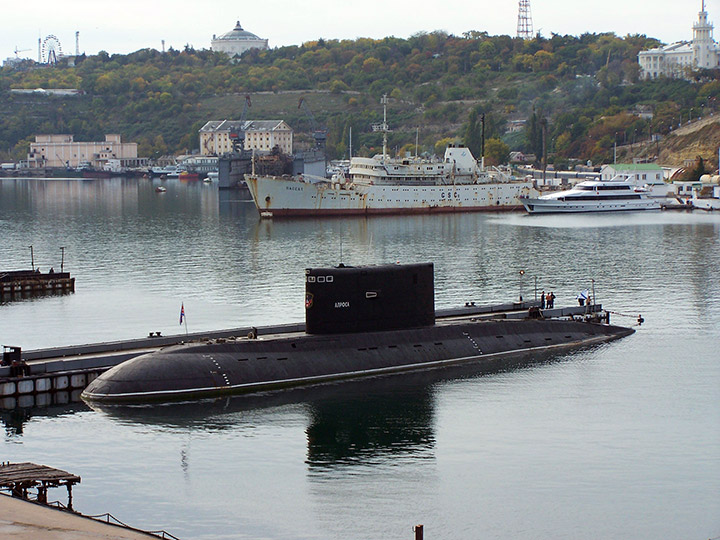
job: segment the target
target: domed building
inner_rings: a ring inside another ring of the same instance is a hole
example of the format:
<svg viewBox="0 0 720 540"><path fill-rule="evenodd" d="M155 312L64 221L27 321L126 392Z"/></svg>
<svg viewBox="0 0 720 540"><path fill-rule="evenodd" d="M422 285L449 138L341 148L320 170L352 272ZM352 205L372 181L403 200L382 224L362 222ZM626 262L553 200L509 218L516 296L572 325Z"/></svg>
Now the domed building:
<svg viewBox="0 0 720 540"><path fill-rule="evenodd" d="M268 39L262 39L256 35L243 29L239 21L233 30L219 36L212 35L211 48L214 51L224 52L231 57L239 56L246 51L253 48L264 49L268 49Z"/></svg>

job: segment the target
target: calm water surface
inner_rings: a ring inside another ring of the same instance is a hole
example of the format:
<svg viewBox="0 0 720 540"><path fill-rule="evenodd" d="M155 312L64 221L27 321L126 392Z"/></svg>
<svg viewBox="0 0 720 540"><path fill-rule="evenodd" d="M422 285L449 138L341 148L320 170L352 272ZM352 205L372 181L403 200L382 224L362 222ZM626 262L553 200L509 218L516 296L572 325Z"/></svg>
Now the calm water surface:
<svg viewBox="0 0 720 540"><path fill-rule="evenodd" d="M66 268L77 278L75 294L0 303L0 342L29 349L144 336L151 330L177 334L180 303L184 303L190 331L300 321L303 317L303 269L312 266L432 261L435 265L437 307L493 302L533 296L536 276L539 290L554 290L560 304L574 303L575 294L594 280L598 299L615 312L644 316L647 322L631 337L603 346L543 358L523 369L484 374L471 368L324 386L283 393L163 406L92 410L81 404L2 413L6 433L0 445L0 460L40 462L76 473L84 479L74 492L75 508L86 514L110 513L137 527L166 530L184 539L245 538L291 539L412 538L412 525L423 522L427 538L564 538L706 539L720 537L720 280L720 214L655 212L592 216L460 215L277 221L259 221L251 202L204 184L168 181L166 194L154 193L159 180L39 180L0 179L0 269L30 268L29 245L34 247L36 267L60 269L60 246L66 246ZM615 315L615 323L631 325L635 319Z"/></svg>

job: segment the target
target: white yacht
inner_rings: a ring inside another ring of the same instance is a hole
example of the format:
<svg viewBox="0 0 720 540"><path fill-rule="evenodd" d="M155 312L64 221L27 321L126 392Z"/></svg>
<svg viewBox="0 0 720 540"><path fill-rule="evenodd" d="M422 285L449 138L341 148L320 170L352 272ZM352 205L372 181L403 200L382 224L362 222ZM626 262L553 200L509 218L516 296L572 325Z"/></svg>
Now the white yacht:
<svg viewBox="0 0 720 540"><path fill-rule="evenodd" d="M529 214L548 213L606 212L611 211L655 210L661 209L661 199L649 197L648 191L643 188L636 187L634 183L614 180L606 181L587 180L579 183L571 189L548 194L535 198L522 198L521 201Z"/></svg>

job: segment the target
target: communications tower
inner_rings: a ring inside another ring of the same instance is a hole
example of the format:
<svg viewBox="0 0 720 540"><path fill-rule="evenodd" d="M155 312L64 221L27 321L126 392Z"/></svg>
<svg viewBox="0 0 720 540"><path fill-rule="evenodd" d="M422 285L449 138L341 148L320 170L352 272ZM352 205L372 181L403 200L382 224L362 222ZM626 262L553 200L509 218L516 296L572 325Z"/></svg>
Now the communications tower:
<svg viewBox="0 0 720 540"><path fill-rule="evenodd" d="M530 7L530 0L519 0L518 18L517 27L517 38L521 38L527 40L533 39L534 35Z"/></svg>

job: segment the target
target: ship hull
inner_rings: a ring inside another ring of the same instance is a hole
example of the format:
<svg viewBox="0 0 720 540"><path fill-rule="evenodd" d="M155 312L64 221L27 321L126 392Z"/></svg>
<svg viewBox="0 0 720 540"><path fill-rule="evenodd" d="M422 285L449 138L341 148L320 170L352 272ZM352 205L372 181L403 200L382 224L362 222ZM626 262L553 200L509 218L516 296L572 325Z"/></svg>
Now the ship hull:
<svg viewBox="0 0 720 540"><path fill-rule="evenodd" d="M534 353L601 343L630 335L633 329L571 320L526 320L480 321L463 320L446 322L427 327L400 330L351 334L319 335L298 334L262 339L244 339L180 345L137 357L113 368L91 383L82 395L89 402L108 403L163 401L208 397L227 394L248 393L348 379L468 364L490 367L508 356L526 355L530 363Z"/></svg>
<svg viewBox="0 0 720 540"><path fill-rule="evenodd" d="M418 214L521 210L523 206L520 197L529 195L533 191L531 182L486 183L447 185L348 185L321 183L308 183L292 179L256 176L247 176L247 183L257 209L263 217L300 217L391 214Z"/></svg>
<svg viewBox="0 0 720 540"><path fill-rule="evenodd" d="M654 210L661 210L661 201L653 199L644 199L636 201L629 201L607 202L599 203L591 201L586 202L580 201L575 201L571 202L554 200L538 199L523 199L523 204L527 212L531 214L546 214L608 212Z"/></svg>

